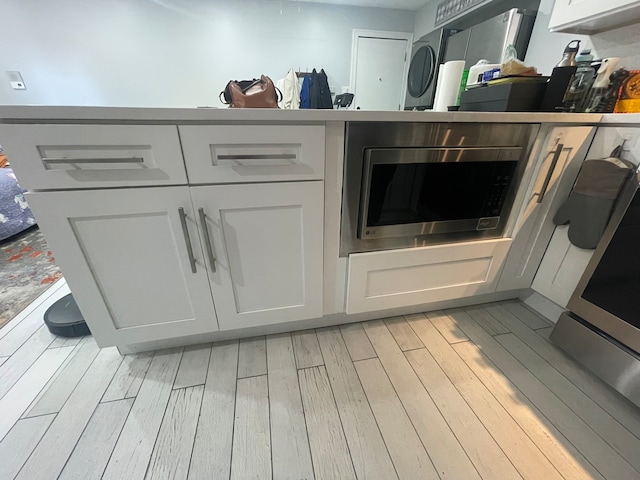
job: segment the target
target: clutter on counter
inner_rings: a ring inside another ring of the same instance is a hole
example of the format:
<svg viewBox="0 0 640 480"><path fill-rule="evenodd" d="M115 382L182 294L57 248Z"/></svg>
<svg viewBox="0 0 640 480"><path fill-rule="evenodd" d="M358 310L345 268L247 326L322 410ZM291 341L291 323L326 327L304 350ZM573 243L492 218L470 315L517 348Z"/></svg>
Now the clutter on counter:
<svg viewBox="0 0 640 480"><path fill-rule="evenodd" d="M595 59L590 49L580 50L581 40L572 40L564 49L561 58L549 77L538 74L535 66L528 66L518 59L514 48L510 46L506 49L500 66L489 64L489 60L481 60L475 65L469 68L469 79L461 92L459 103L453 104L462 111L523 112L528 111L582 113L640 113L640 70L628 70L620 65L620 59L616 57ZM453 88L456 81L452 81L448 88Z"/></svg>
<svg viewBox="0 0 640 480"><path fill-rule="evenodd" d="M231 108L270 108L293 109L333 109L334 103L330 89L327 75L322 68L319 73L315 68L310 72L296 72L292 67L284 77L275 83L267 76L263 75L258 79L237 81L231 79L219 96L220 101ZM352 102L346 102L343 97L338 104L343 107Z"/></svg>

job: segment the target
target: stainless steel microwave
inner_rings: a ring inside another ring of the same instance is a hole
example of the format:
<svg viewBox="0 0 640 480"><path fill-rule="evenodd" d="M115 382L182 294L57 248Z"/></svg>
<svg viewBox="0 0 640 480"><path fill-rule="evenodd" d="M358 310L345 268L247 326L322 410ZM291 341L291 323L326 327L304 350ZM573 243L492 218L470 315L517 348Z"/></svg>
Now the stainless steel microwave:
<svg viewBox="0 0 640 480"><path fill-rule="evenodd" d="M343 196L341 254L349 253L502 237L521 177L524 163L538 125L468 124L383 124L358 122L347 126L347 142L345 162L345 185Z"/></svg>

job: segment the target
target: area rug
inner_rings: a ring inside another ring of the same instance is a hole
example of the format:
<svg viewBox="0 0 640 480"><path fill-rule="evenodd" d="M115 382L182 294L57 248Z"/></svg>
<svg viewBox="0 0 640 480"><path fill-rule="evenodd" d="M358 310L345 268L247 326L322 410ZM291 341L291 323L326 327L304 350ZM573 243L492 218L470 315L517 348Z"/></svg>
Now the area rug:
<svg viewBox="0 0 640 480"><path fill-rule="evenodd" d="M55 263L52 252L48 250L44 237L37 226L24 231L19 234L0 242L0 328L26 307L63 275Z"/></svg>

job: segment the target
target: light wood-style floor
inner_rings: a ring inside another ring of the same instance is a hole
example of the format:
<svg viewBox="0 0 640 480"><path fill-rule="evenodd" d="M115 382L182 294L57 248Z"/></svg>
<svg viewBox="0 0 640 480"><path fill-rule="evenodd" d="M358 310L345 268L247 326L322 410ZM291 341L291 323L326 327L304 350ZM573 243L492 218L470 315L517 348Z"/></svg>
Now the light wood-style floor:
<svg viewBox="0 0 640 480"><path fill-rule="evenodd" d="M640 411L561 353L548 340L551 325L518 302L508 302L237 341L188 347L121 357L115 348L98 349L92 338L67 340L51 335L42 323L42 314L51 303L69 290L60 282L0 332L0 479L227 479L501 479L640 479Z"/></svg>

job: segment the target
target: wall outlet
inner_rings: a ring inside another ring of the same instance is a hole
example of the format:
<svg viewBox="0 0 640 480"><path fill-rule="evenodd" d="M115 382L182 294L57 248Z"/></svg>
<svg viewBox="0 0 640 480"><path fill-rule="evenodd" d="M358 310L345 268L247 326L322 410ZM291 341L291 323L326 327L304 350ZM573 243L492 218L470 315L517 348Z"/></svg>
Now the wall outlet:
<svg viewBox="0 0 640 480"><path fill-rule="evenodd" d="M26 86L19 71L7 71L6 73L9 78L10 83L11 87L15 90L25 90Z"/></svg>

